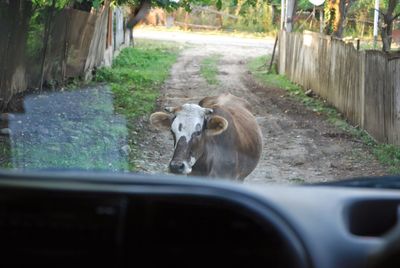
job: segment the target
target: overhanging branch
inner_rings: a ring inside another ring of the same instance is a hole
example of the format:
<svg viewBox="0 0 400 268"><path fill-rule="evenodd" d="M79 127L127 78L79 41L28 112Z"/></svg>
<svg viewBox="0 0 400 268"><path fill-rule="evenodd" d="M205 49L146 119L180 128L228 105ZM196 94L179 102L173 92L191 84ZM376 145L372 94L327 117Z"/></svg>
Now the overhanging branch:
<svg viewBox="0 0 400 268"><path fill-rule="evenodd" d="M146 17L150 10L151 6L151 0L141 0L139 10L134 17L127 22L127 24L126 24L128 29L132 29L135 25L139 23L139 21Z"/></svg>

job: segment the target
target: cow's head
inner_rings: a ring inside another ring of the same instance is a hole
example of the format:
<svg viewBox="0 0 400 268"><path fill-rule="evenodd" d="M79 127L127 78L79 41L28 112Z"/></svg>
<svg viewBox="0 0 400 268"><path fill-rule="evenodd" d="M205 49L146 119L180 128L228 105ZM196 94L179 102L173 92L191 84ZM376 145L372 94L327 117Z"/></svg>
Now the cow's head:
<svg viewBox="0 0 400 268"><path fill-rule="evenodd" d="M228 128L228 121L224 118L217 115L213 115L213 109L205 108L195 104L184 104L184 105L172 108L171 107L164 109L169 113L161 112L153 113L150 117L150 123L159 129L170 130L173 136L175 149L172 160L169 165L170 170L172 173L183 174L189 174L192 170L193 166L203 153L207 137L221 134Z"/></svg>

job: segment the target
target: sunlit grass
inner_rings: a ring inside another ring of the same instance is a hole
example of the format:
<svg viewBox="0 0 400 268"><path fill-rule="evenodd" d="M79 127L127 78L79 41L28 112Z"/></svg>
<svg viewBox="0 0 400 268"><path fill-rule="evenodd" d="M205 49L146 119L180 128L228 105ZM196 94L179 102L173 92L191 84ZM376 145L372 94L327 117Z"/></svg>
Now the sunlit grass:
<svg viewBox="0 0 400 268"><path fill-rule="evenodd" d="M100 82L107 82L111 87L114 94L114 106L117 112L123 114L129 119L144 115L154 110L156 100L159 95L159 89L163 82L168 77L171 66L176 61L178 50L176 46L163 44L156 44L149 42L143 42L134 47L124 49L114 61L111 68L102 68L97 71L95 81Z"/></svg>

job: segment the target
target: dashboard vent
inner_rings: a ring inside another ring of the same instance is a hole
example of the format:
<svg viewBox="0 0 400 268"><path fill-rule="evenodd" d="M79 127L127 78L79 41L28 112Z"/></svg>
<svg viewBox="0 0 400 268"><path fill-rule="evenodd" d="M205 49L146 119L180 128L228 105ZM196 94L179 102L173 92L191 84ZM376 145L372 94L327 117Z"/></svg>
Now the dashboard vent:
<svg viewBox="0 0 400 268"><path fill-rule="evenodd" d="M38 194L17 195L0 194L0 226L1 248L5 257L14 264L24 265L40 264L57 265L53 267L73 265L77 263L81 264L90 259L97 260L102 264L114 261L118 253L119 242L118 230L121 207L121 201L117 199L95 199L89 196L77 197L72 198L65 194L52 193L50 197ZM59 264L60 257L66 263Z"/></svg>

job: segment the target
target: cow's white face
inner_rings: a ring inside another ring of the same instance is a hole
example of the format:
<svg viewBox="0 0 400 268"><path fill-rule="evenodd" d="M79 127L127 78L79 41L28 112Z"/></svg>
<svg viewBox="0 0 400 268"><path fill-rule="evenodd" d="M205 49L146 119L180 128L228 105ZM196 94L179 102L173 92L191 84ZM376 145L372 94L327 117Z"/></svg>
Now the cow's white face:
<svg viewBox="0 0 400 268"><path fill-rule="evenodd" d="M194 144L200 142L200 139L207 115L213 113L212 109L204 108L196 104L185 104L174 111L174 108L168 108L174 113L175 117L172 122L171 131L174 137L175 149L174 157L170 163L170 170L175 173L189 174L192 170L193 165L195 164L199 156L198 152L192 150Z"/></svg>
<svg viewBox="0 0 400 268"><path fill-rule="evenodd" d="M173 133L176 140L178 142L181 138L185 138L188 143L191 140L193 135L196 136L200 135L204 125L206 116L207 115L213 113L212 109L203 108L198 105L194 104L183 104L179 110L175 112L175 118L174 118L171 126L171 130Z"/></svg>
<svg viewBox="0 0 400 268"><path fill-rule="evenodd" d="M175 113L175 117L173 120L171 127L171 131L174 133L176 141L179 141L183 136L188 143L191 140L193 135L200 135L203 128L205 118L207 114L211 114L213 112L211 109L203 108L196 104L184 104ZM166 108L168 109L172 109L171 112L175 112L172 110L175 108Z"/></svg>
<svg viewBox="0 0 400 268"><path fill-rule="evenodd" d="M192 171L192 167L201 156L204 150L205 136L211 136L218 135L227 129L228 124L227 120L222 117L212 115L213 110L208 108L204 108L196 104L185 104L181 106L173 108L166 108L169 114L158 112L151 115L150 120L151 124L159 128L170 129L174 137L174 143L175 149L173 157L169 165L170 170L172 173L183 174L188 174Z"/></svg>

